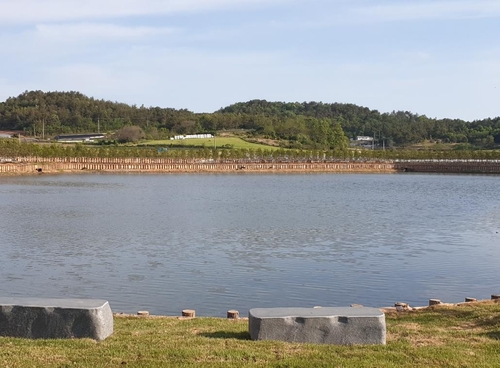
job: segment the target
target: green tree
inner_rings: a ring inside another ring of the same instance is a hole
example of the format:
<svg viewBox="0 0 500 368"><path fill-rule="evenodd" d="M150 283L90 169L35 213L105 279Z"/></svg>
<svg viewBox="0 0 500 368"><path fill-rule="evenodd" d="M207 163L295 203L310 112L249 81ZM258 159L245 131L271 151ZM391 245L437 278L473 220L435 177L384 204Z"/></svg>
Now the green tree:
<svg viewBox="0 0 500 368"><path fill-rule="evenodd" d="M145 137L144 133L140 127L136 126L126 126L116 131L115 136L118 142L122 143L135 142L136 142Z"/></svg>

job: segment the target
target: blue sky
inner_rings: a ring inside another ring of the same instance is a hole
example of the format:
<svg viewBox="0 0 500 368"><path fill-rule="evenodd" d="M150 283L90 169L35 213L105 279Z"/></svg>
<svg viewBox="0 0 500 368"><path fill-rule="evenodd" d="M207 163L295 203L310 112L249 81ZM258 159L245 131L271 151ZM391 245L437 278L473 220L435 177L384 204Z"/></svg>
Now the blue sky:
<svg viewBox="0 0 500 368"><path fill-rule="evenodd" d="M500 116L500 0L168 0L0 0L0 101L28 90L59 91L79 91L89 96L138 105L183 108L198 112L211 112L233 103L255 99L274 101L312 101L353 103L382 111L405 110L431 117L473 119Z"/></svg>

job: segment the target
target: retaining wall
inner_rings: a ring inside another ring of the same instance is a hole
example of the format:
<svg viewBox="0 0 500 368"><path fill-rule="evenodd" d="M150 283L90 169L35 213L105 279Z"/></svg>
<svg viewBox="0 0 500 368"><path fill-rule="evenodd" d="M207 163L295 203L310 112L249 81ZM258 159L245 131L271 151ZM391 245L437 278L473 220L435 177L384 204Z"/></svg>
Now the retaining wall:
<svg viewBox="0 0 500 368"><path fill-rule="evenodd" d="M395 172L394 163L367 162L363 163L355 162L312 162L308 163L296 162L292 163L260 162L247 162L229 161L217 163L198 162L185 160L133 158L116 159L84 158L35 160L31 158L28 160L20 159L15 163L8 163L0 164L0 173L30 173L43 172L48 173L84 171L99 172L150 172L154 173L185 172L311 172Z"/></svg>
<svg viewBox="0 0 500 368"><path fill-rule="evenodd" d="M487 160L479 160L473 161L469 160L453 161L446 160L438 161L415 161L395 162L394 166L397 171L410 172L424 172L447 173L483 173L500 174L500 162L497 160L485 161Z"/></svg>
<svg viewBox="0 0 500 368"><path fill-rule="evenodd" d="M335 172L367 172L375 173L408 172L464 173L481 173L500 174L500 161L441 160L425 161L410 160L406 161L362 162L277 162L234 160L226 160L222 162L208 162L198 159L182 160L159 158L89 158L85 157L67 158L49 158L28 157L14 159L0 164L0 173L25 174L40 172L55 173L87 171L96 172L145 172L158 173L201 172Z"/></svg>

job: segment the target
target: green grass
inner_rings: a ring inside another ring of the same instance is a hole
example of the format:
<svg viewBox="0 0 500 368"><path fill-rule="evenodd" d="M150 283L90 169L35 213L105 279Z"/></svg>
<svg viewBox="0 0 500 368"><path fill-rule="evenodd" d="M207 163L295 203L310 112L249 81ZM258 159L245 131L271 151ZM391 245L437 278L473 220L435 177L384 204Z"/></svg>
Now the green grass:
<svg viewBox="0 0 500 368"><path fill-rule="evenodd" d="M141 142L140 145L145 146L157 146L170 147L181 146L193 148L201 148L205 147L210 148L214 147L214 138L209 139L196 139L174 140L154 140ZM231 146L232 148L243 149L262 149L275 150L280 147L277 147L254 143L247 142L240 138L234 137L216 137L216 146L219 148L225 146Z"/></svg>
<svg viewBox="0 0 500 368"><path fill-rule="evenodd" d="M449 151L454 149L454 147L458 144L454 143L445 143L431 142L427 140L426 141L411 145L407 147L407 149L414 150L426 150L445 151Z"/></svg>
<svg viewBox="0 0 500 368"><path fill-rule="evenodd" d="M287 343L274 341L251 341L247 332L247 320L235 321L211 318L199 318L191 320L180 320L176 318L159 318L115 317L115 333L103 342L95 342L88 339L76 340L29 340L9 338L0 338L0 367L7 367L212 367L235 367L250 366L273 367L500 367L500 303L477 303L458 307L438 307L417 312L392 313L387 315L387 346L337 346Z"/></svg>

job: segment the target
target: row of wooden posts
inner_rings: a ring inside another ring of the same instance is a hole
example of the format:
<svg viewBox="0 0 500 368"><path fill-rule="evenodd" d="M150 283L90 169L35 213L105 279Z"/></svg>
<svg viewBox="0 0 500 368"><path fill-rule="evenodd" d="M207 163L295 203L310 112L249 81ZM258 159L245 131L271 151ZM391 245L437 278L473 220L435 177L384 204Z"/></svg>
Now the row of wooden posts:
<svg viewBox="0 0 500 368"><path fill-rule="evenodd" d="M406 310L410 308L410 306L406 303L402 302L398 302L394 304L394 307L398 310ZM440 299L429 299L428 306L444 305L447 303L443 303ZM466 297L465 300L466 303L470 303L477 302L477 298L470 297ZM492 294L491 296L491 300L500 300L500 294Z"/></svg>
<svg viewBox="0 0 500 368"><path fill-rule="evenodd" d="M189 318L196 318L196 311L191 309L182 310L182 317ZM236 310L228 310L227 313L227 319L239 319L239 312ZM409 305L407 303L397 302L394 306L398 310L405 310L409 309ZM437 299L429 299L429 306L441 305L445 304L441 300ZM464 301L470 303L479 301L476 298L466 297ZM149 311L138 311L137 314L139 316L148 316L150 315ZM500 300L500 294L491 294L491 300ZM352 307L361 307L361 305L353 304ZM319 306L314 308L320 308Z"/></svg>
<svg viewBox="0 0 500 368"><path fill-rule="evenodd" d="M195 318L196 316L196 311L191 309L184 309L186 310L182 310L182 317L189 318ZM227 318L230 319L239 319L239 311L235 310L230 310L228 311L227 312ZM149 311L138 311L137 314L139 316L148 316L150 315Z"/></svg>

